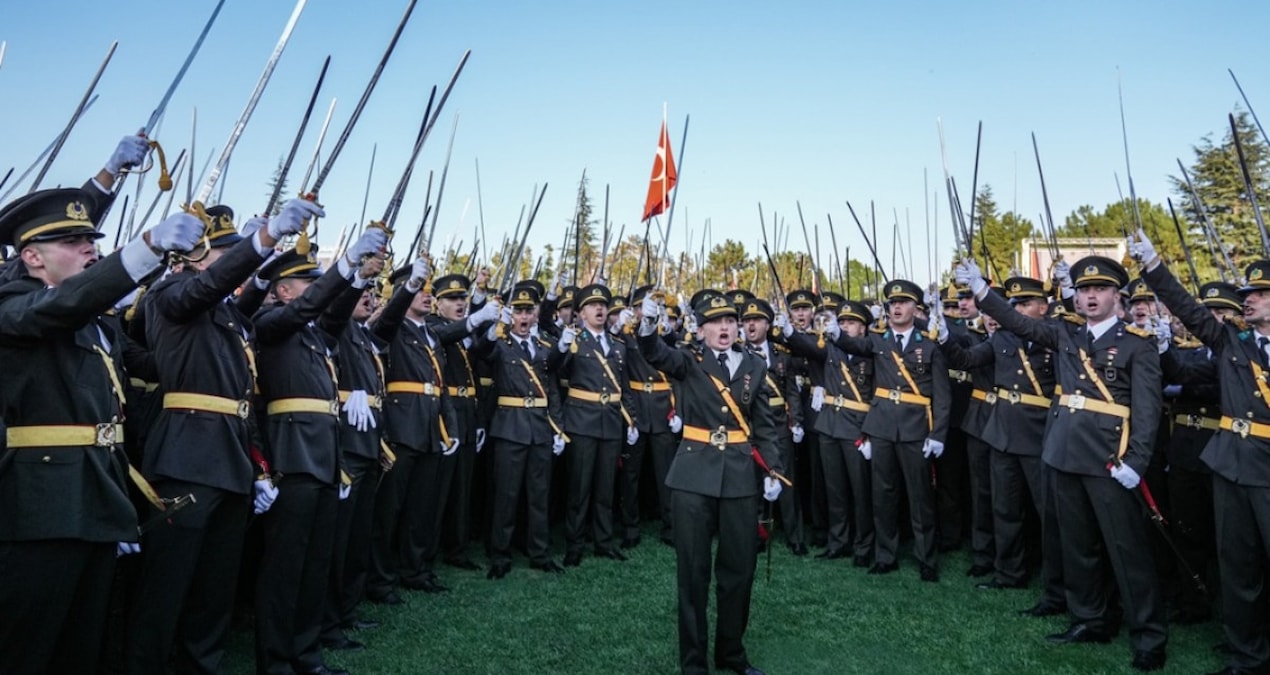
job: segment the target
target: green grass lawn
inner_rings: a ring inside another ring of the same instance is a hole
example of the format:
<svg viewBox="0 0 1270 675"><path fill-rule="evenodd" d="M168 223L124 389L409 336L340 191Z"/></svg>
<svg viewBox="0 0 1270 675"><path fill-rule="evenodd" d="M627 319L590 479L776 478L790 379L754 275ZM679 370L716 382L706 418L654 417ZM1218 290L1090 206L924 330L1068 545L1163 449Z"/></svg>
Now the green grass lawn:
<svg viewBox="0 0 1270 675"><path fill-rule="evenodd" d="M1014 611L1032 605L1038 594L1034 590L977 591L965 573L970 563L964 552L942 557L939 584L920 583L915 563L904 560L898 573L877 577L850 566L850 560L825 561L795 557L781 544L772 554L771 582L765 581L766 554L761 554L746 643L752 662L772 675L836 673L1128 673L1132 654L1125 631L1110 645L1049 646L1043 636L1066 628L1067 618L1019 618ZM380 621L381 627L352 635L369 647L358 654L327 653L328 664L347 668L355 675L400 673L499 674L677 672L674 553L649 529L626 563L590 558L561 576L530 570L526 560L518 557L508 578L489 582L482 573L440 568L440 576L452 591L442 596L403 591L407 604L394 608L365 604L362 616ZM1194 674L1219 669L1224 663L1212 647L1222 639L1218 625L1171 628L1167 672ZM235 633L230 655L230 673L252 673L252 634Z"/></svg>

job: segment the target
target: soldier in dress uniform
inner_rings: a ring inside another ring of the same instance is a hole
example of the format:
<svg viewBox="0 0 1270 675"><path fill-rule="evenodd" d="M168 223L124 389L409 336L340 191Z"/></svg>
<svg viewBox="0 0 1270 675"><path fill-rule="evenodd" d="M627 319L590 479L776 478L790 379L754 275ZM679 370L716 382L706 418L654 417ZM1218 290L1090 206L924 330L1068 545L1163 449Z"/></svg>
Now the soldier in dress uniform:
<svg viewBox="0 0 1270 675"><path fill-rule="evenodd" d="M963 261L955 270L959 282L969 284L983 311L997 320L1004 329L1056 351L1057 381L1063 392L1054 408L1043 451L1042 460L1055 470L1051 478L1059 520L1068 608L1073 620L1068 630L1046 638L1056 644L1110 641L1104 553L1110 558L1134 652L1131 664L1136 670L1157 670L1165 665L1167 634L1163 605L1139 495L1135 493L1150 461L1161 408L1161 374L1155 335L1127 325L1117 318L1118 290L1128 284L1128 275L1119 263L1101 256L1086 256L1073 265L1073 283L1087 323L1078 329L1071 323L1031 319L1015 311L1004 301L988 292L974 261Z"/></svg>
<svg viewBox="0 0 1270 675"><path fill-rule="evenodd" d="M994 330L987 340L968 347L950 338L944 346L951 367L970 371L991 368L990 387L975 397L987 409L987 417L979 425L979 435L990 448L991 506L995 552L991 579L976 585L981 590L1027 587L1028 580L1024 528L1029 502L1039 514L1044 512L1041 460L1042 443L1055 383L1055 373L1052 350L1040 343L1026 340L1006 330ZM1013 277L1005 280L1000 292L1016 311L1034 320L1044 317L1048 304L1043 282L1027 277ZM1043 555L1043 566L1061 565L1061 549L1056 530L1042 533L1043 546L1051 548ZM1047 580L1043 601L1052 606L1066 606L1061 585L1052 588L1048 581L1062 576L1047 569L1043 577Z"/></svg>
<svg viewBox="0 0 1270 675"><path fill-rule="evenodd" d="M907 492L914 539L914 551L922 581L935 582L939 579L936 556L934 495L931 483L931 462L943 453L950 415L949 380L944 356L932 334L924 334L915 324L915 311L924 294L916 284L905 280L893 280L886 285L888 328L871 330L866 335L855 337L842 333L837 323L828 324L827 336L846 352L873 359L875 388L871 406L862 430L868 438L861 446L863 455L871 457L874 518L877 544L871 574L885 574L897 570L899 500L900 480Z"/></svg>
<svg viewBox="0 0 1270 675"><path fill-rule="evenodd" d="M452 478L448 497L439 516L443 540L445 563L470 571L481 569L465 552L470 536L472 481L476 457L486 443L487 430L478 418L478 382L468 349L472 342L472 336L498 319L500 310L496 303L485 303L469 316L469 290L472 282L463 274L447 274L433 281L436 312L427 322L444 346L443 374L454 411L456 428L451 430L452 437L459 440L458 452L441 461L451 464Z"/></svg>
<svg viewBox="0 0 1270 675"><path fill-rule="evenodd" d="M669 489L663 484L678 442L676 435L682 428L682 420L676 412L677 397L666 375L651 366L633 343L633 336L624 336L632 338L627 350L627 376L634 403L632 415L636 420L639 434L636 444L626 446L619 478L620 518L623 548L633 548L640 543L640 502L639 489L646 454L651 462L657 487L662 525L661 537L669 538L671 534ZM630 301L632 322L642 321L642 301L652 290L652 285L635 288Z"/></svg>
<svg viewBox="0 0 1270 675"><path fill-rule="evenodd" d="M788 348L769 339L775 314L770 304L764 300L752 297L739 308L746 349L762 359L767 368L767 384L771 394L769 401L777 434L777 445L783 466L794 465L795 445L803 440L805 433L802 423L802 409L792 364L794 359ZM801 506L795 488L783 489L777 504L787 545L795 556L806 556L809 551L805 541Z"/></svg>
<svg viewBox="0 0 1270 675"><path fill-rule="evenodd" d="M618 458L623 444L635 444L639 433L631 412L634 407L628 385L617 374L626 372L625 344L613 339L605 329L611 294L606 286L594 284L581 288L576 300L581 329L566 327L552 357L552 370L568 381L568 402L564 407L564 430L571 440L567 451L569 494L566 522L567 551L564 563L565 567L581 564L589 519L591 525L596 555L619 561L627 560L615 540L613 526L613 496Z"/></svg>
<svg viewBox="0 0 1270 675"><path fill-rule="evenodd" d="M434 564L439 551L439 515L444 506L448 479L442 465L442 457L456 452L460 441L448 433L457 426L444 378L444 347L426 321L433 311L434 295L426 283L432 272L428 259L423 255L393 275L394 292L382 315L372 322L372 332L387 345L384 438L397 459L393 470L386 474L377 494L372 539L371 569L366 596L374 602L393 605L404 602L393 588L397 584L431 593L447 592L435 573Z"/></svg>
<svg viewBox="0 0 1270 675"><path fill-rule="evenodd" d="M94 226L118 171L144 160L144 137L127 137L103 171L84 188L40 190L14 200L0 210L0 242L12 245L18 255L6 265L0 289L0 356L6 365L0 388L5 444L0 454L0 560L0 596L5 618L0 624L0 661L8 673L96 672L116 555L137 552L138 518L125 489L126 460L123 456L124 374L119 364L122 336L99 317L161 267L165 252L192 250L202 235L202 223L191 215L176 214L112 254L101 259L94 242L104 235Z"/></svg>
<svg viewBox="0 0 1270 675"><path fill-rule="evenodd" d="M820 478L819 469L813 470L812 457L818 457L820 440L819 434L815 431L818 421L818 411L812 408L811 401L818 389L823 397L824 386L822 369L813 368L806 357L795 355L793 364L796 383L799 389L803 423L805 433L801 446L796 450L794 463L789 468L797 485L801 508L805 519L811 523L810 544L816 547L827 546L828 518L827 509L817 509L815 495L824 489L816 486L816 478ZM813 330L817 297L811 290L799 289L787 294L785 300L791 326L798 330Z"/></svg>
<svg viewBox="0 0 1270 675"><path fill-rule="evenodd" d="M948 440L943 455L934 462L938 478L936 485L936 507L938 522L938 541L941 552L961 549L968 523L974 525L971 507L970 469L970 437L962 425L973 402L972 393L975 387L971 372L961 369L949 369L952 402ZM941 295L941 306L950 297L955 299L955 306L941 313L950 334L967 343L983 341L984 335L978 310L967 288L950 284ZM991 557L982 551L972 554L972 568L977 574L983 572L985 561L990 567ZM978 457L987 460L985 449L981 443L976 447ZM980 535L980 544L990 545L990 531L986 537ZM988 481L985 474L982 483L986 486Z"/></svg>
<svg viewBox="0 0 1270 675"><path fill-rule="evenodd" d="M768 388L765 362L737 346L737 311L725 297L710 297L693 307L701 338L701 348L675 350L666 346L657 335L660 318L658 304L649 296L643 301L638 346L651 365L684 384L681 414L684 420L683 438L667 478L672 497L677 568L680 669L686 675L702 675L708 672L708 639L707 608L711 574L713 538L718 537L716 631L713 659L716 668L744 675L763 675L751 665L742 640L748 621L758 542L755 520L760 491L769 502L778 499L782 486L774 476L783 471L770 399L778 394ZM759 482L755 451L771 473Z"/></svg>
<svg viewBox="0 0 1270 675"><path fill-rule="evenodd" d="M837 559L852 556L855 567L868 567L872 564L875 544L870 460L858 451L864 438L862 427L873 393L873 359L844 352L831 342L792 328L782 316L778 320L778 329L793 353L808 358L821 372L825 386L823 395L818 395L811 406L819 412L816 423L824 459L829 519L827 548L816 557L824 559ZM861 303L845 300L839 307L835 318L841 331L852 337L863 337L872 318L869 310Z"/></svg>
<svg viewBox="0 0 1270 675"><path fill-rule="evenodd" d="M1144 277L1173 315L1179 318L1192 335L1213 351L1221 397L1220 428L1199 457L1211 469L1217 552L1221 582L1222 621L1227 647L1227 666L1221 673L1260 673L1270 670L1270 641L1265 630L1264 589L1269 567L1266 551L1270 536L1270 398L1266 375L1270 368L1266 345L1270 345L1270 261L1257 260L1245 268L1246 285L1239 290L1243 298L1243 320L1220 320L1204 305L1194 300L1161 262L1144 233L1140 231L1129 253L1144 264Z"/></svg>
<svg viewBox="0 0 1270 675"><path fill-rule="evenodd" d="M549 573L561 573L565 570L553 560L550 551L549 512L553 457L563 453L568 438L562 429L563 415L559 391L549 364L556 347L548 335L533 336L531 330L538 314L540 298L535 288L518 285L502 310L499 324L492 326L479 336L471 351L474 358L494 364L493 385L497 405L488 431L492 444L493 499L489 545L492 563L486 577L495 581L510 573L512 540L522 493L526 504L526 547L531 567Z"/></svg>
<svg viewBox="0 0 1270 675"><path fill-rule="evenodd" d="M291 201L266 227L257 222L250 237L238 236L230 207L219 205L207 209L209 248L204 256L196 253L144 295L146 341L153 356L162 394L162 407L143 454L142 472L165 500L191 495L197 501L171 518L169 525L152 529L143 538L145 553L128 632L127 672L163 672L175 640L182 672L217 673L223 660L255 474L249 453L256 433L250 403L256 386L255 357L248 340L252 325L230 300L234 290L252 275L282 237L300 232L307 218L322 211L310 201Z"/></svg>
<svg viewBox="0 0 1270 675"><path fill-rule="evenodd" d="M327 308L352 285L367 286L381 268L387 237L383 229L369 228L347 252L323 274L311 252L304 256L293 249L274 258L260 274L271 281L276 302L262 308L253 319L255 340L260 355L259 384L267 415L264 457L268 464L265 479L274 483L276 500L264 515L264 550L256 583L256 667L258 673L328 673L319 645L333 545L338 500L350 494L339 476L342 464L338 432L340 407L334 359L339 334L346 329L355 303L346 303L341 316Z"/></svg>

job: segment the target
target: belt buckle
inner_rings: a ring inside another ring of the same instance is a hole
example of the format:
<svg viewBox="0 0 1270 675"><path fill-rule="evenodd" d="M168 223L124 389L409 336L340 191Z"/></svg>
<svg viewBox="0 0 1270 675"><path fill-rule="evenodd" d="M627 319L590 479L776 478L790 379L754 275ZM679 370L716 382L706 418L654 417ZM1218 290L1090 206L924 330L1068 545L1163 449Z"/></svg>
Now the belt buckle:
<svg viewBox="0 0 1270 675"><path fill-rule="evenodd" d="M457 396L466 398L468 395L468 386L459 386L457 389Z"/></svg>
<svg viewBox="0 0 1270 675"><path fill-rule="evenodd" d="M1245 420L1239 419L1232 419L1231 431L1240 435L1241 437L1246 439L1251 429L1251 424Z"/></svg>
<svg viewBox="0 0 1270 675"><path fill-rule="evenodd" d="M986 392L985 397L985 403L990 405L994 405L998 399L998 395L994 392Z"/></svg>
<svg viewBox="0 0 1270 675"><path fill-rule="evenodd" d="M728 435L725 426L721 426L710 433L709 439L709 443L721 451L725 449L727 445L727 439Z"/></svg>
<svg viewBox="0 0 1270 675"><path fill-rule="evenodd" d="M426 395L434 395L438 393L432 383L424 383L423 388L423 393Z"/></svg>
<svg viewBox="0 0 1270 675"><path fill-rule="evenodd" d="M901 397L901 391L893 389L889 391L887 398L893 402L899 404Z"/></svg>
<svg viewBox="0 0 1270 675"><path fill-rule="evenodd" d="M832 405L840 408L845 407L845 396L839 395L834 397L832 401Z"/></svg>
<svg viewBox="0 0 1270 675"><path fill-rule="evenodd" d="M95 425L95 438L94 445L98 447L110 447L116 444L116 437L117 425L114 423L103 423Z"/></svg>
<svg viewBox="0 0 1270 675"><path fill-rule="evenodd" d="M245 420L250 417L250 402L246 400L239 400L237 403L236 415L241 419Z"/></svg>
<svg viewBox="0 0 1270 675"><path fill-rule="evenodd" d="M1073 412L1077 410L1084 410L1086 403L1086 397L1079 394L1073 394L1068 397L1068 406L1069 412Z"/></svg>
<svg viewBox="0 0 1270 675"><path fill-rule="evenodd" d="M338 400L330 401L330 407L329 412L331 416L337 417L339 416L340 408L340 404Z"/></svg>
<svg viewBox="0 0 1270 675"><path fill-rule="evenodd" d="M606 405L610 402L610 392L604 392L599 394L599 403Z"/></svg>
<svg viewBox="0 0 1270 675"><path fill-rule="evenodd" d="M1018 404L1021 400L1021 393L1012 390L1008 392L1008 399L1011 404Z"/></svg>
<svg viewBox="0 0 1270 675"><path fill-rule="evenodd" d="M1199 415L1193 414L1185 414L1186 421L1185 425L1194 429L1202 429L1202 419Z"/></svg>
<svg viewBox="0 0 1270 675"><path fill-rule="evenodd" d="M383 405L383 400L382 396L377 395L373 395L368 398L369 405L372 409L381 410Z"/></svg>
<svg viewBox="0 0 1270 675"><path fill-rule="evenodd" d="M531 395L527 395L523 397L524 408L534 408L534 397Z"/></svg>
<svg viewBox="0 0 1270 675"><path fill-rule="evenodd" d="M649 382L643 383L643 389L644 393L650 394L654 392L654 388L653 383Z"/></svg>

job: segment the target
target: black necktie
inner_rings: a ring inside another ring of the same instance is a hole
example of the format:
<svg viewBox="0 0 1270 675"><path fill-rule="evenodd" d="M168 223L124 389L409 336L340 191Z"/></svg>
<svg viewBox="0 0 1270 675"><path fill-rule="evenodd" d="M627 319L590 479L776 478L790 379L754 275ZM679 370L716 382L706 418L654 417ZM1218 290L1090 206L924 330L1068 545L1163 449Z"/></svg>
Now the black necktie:
<svg viewBox="0 0 1270 675"><path fill-rule="evenodd" d="M530 349L529 344L527 340L519 340L520 347L528 357L532 358L532 353Z"/></svg>
<svg viewBox="0 0 1270 675"><path fill-rule="evenodd" d="M721 369L730 376L731 374L729 368L728 359L728 355L725 353L717 353L717 359Z"/></svg>
<svg viewBox="0 0 1270 675"><path fill-rule="evenodd" d="M1266 347L1267 343L1270 343L1270 338L1268 338L1263 336L1258 338L1258 342L1257 340L1260 362L1263 368L1267 368L1270 367L1270 357L1267 356Z"/></svg>
<svg viewBox="0 0 1270 675"><path fill-rule="evenodd" d="M904 335L900 333L896 333L896 343L898 346L898 350L902 352L904 349Z"/></svg>
<svg viewBox="0 0 1270 675"><path fill-rule="evenodd" d="M1094 351L1094 347L1095 337L1092 332L1093 331L1086 326L1087 346L1087 350L1091 355Z"/></svg>

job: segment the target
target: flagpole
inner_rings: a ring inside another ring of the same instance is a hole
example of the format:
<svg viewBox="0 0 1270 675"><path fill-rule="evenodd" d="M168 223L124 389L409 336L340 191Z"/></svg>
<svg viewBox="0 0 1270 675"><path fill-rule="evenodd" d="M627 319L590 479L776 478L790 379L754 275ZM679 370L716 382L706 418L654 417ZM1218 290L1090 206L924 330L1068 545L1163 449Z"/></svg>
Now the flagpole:
<svg viewBox="0 0 1270 675"><path fill-rule="evenodd" d="M667 219L667 224L664 234L662 251L663 255L661 268L657 282L659 286L664 284L665 270L669 247L669 240L679 185L682 171L684 152L690 119L690 115L686 115L684 128L679 149L679 156L676 165L676 182L672 192L676 198L671 200ZM665 198L671 196L667 194Z"/></svg>

